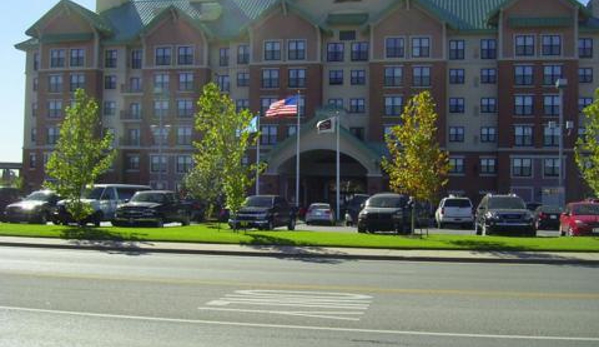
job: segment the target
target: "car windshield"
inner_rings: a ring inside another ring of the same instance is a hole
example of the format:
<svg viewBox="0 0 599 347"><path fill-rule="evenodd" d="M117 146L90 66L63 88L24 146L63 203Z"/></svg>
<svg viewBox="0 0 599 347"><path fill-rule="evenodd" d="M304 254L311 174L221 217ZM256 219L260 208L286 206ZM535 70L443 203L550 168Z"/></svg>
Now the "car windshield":
<svg viewBox="0 0 599 347"><path fill-rule="evenodd" d="M245 204L245 206L250 207L271 207L273 204L273 199L272 197L262 196L253 196L247 198Z"/></svg>
<svg viewBox="0 0 599 347"><path fill-rule="evenodd" d="M24 199L24 201L45 201L43 202L49 201L52 195L50 193L44 192L33 192Z"/></svg>
<svg viewBox="0 0 599 347"><path fill-rule="evenodd" d="M573 213L577 215L599 215L599 204L577 204L579 205L574 205L573 209Z"/></svg>
<svg viewBox="0 0 599 347"><path fill-rule="evenodd" d="M522 199L517 197L498 197L489 199L489 209L526 209L526 205Z"/></svg>
<svg viewBox="0 0 599 347"><path fill-rule="evenodd" d="M163 203L165 202L165 198L164 194L160 193L153 193L139 192L134 195L131 200L133 202L144 202L159 203Z"/></svg>
<svg viewBox="0 0 599 347"><path fill-rule="evenodd" d="M330 209L330 205L328 204L311 204L309 208L310 210L323 209Z"/></svg>
<svg viewBox="0 0 599 347"><path fill-rule="evenodd" d="M466 208L470 208L471 206L471 204L469 200L465 199L447 199L445 202L444 207L453 207Z"/></svg>
<svg viewBox="0 0 599 347"><path fill-rule="evenodd" d="M369 207L390 208L395 208L402 207L403 204L404 206L404 199L403 199L399 197L394 197L386 196L384 197L374 197L370 198L367 202L367 206Z"/></svg>
<svg viewBox="0 0 599 347"><path fill-rule="evenodd" d="M86 199L99 200L101 196L104 189L103 187L95 187L97 188L89 189L85 189L82 195L82 198Z"/></svg>

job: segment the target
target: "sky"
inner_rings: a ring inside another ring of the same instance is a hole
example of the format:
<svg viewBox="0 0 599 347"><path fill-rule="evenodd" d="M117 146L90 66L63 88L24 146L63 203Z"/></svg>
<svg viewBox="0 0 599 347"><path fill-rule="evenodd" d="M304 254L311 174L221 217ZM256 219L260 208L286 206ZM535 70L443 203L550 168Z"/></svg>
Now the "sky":
<svg viewBox="0 0 599 347"><path fill-rule="evenodd" d="M24 76L25 66L25 53L14 48L14 45L28 39L24 32L31 26L60 0L26 0L12 1L2 0L0 6L0 10L3 14L4 20L0 21L0 65L2 69L4 83L0 83L0 101L4 108L0 114L0 162L21 162L22 158L24 103L24 90L25 80ZM96 0L72 0L75 2L91 10L95 10ZM585 5L589 0L578 0Z"/></svg>

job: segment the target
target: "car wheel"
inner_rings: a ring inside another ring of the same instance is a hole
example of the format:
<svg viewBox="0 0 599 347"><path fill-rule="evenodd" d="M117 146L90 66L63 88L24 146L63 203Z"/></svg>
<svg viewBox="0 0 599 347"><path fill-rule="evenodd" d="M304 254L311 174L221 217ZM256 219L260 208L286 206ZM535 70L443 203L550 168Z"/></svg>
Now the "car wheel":
<svg viewBox="0 0 599 347"><path fill-rule="evenodd" d="M93 223L95 227L100 227L101 221L103 216L102 212L98 212L94 215L93 219Z"/></svg>
<svg viewBox="0 0 599 347"><path fill-rule="evenodd" d="M164 222L163 218L158 218L156 221L156 227L160 228L164 227Z"/></svg>
<svg viewBox="0 0 599 347"><path fill-rule="evenodd" d="M357 229L358 233L364 233L366 232L366 228L363 226L359 224L358 223Z"/></svg>
<svg viewBox="0 0 599 347"><path fill-rule="evenodd" d="M182 226L189 226L190 224L190 218L191 218L189 214L185 214L184 218L181 221Z"/></svg>
<svg viewBox="0 0 599 347"><path fill-rule="evenodd" d="M266 225L266 230L274 230L274 224L272 220L269 220L267 226Z"/></svg>
<svg viewBox="0 0 599 347"><path fill-rule="evenodd" d="M308 221L307 220L305 224L308 226L312 225L310 224L312 223Z"/></svg>
<svg viewBox="0 0 599 347"><path fill-rule="evenodd" d="M288 230L291 231L295 230L295 223L296 225L295 219L291 218L288 224Z"/></svg>

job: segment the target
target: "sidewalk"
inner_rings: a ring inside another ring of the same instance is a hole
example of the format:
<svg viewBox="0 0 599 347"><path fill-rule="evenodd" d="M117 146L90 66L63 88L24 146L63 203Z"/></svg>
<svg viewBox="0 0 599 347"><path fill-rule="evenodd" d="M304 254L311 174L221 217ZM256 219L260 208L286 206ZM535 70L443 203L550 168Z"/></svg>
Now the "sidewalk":
<svg viewBox="0 0 599 347"><path fill-rule="evenodd" d="M87 250L126 253L126 254L141 253L170 253L224 255L243 256L260 256L294 258L325 258L375 260L426 261L474 262L489 263L520 263L543 264L592 264L599 265L599 253L555 252L534 252L488 251L400 250L357 248L337 248L249 245L210 244L139 241L128 241L70 240L46 238L0 237L0 246Z"/></svg>

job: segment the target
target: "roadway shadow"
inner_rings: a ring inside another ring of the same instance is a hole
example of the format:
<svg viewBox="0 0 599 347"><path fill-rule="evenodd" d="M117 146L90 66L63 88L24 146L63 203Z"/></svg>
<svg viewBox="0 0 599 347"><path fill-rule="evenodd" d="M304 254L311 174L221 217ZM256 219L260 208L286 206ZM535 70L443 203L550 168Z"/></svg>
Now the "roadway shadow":
<svg viewBox="0 0 599 347"><path fill-rule="evenodd" d="M149 252L138 246L141 244L152 245L152 243L146 241L139 237L144 234L130 233L128 238L124 238L119 234L115 233L103 228L70 226L64 228L61 233L60 238L67 240L72 245L88 249L92 249L105 252L111 254L120 254L136 256L145 254Z"/></svg>

